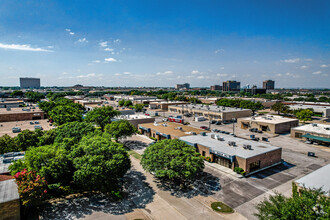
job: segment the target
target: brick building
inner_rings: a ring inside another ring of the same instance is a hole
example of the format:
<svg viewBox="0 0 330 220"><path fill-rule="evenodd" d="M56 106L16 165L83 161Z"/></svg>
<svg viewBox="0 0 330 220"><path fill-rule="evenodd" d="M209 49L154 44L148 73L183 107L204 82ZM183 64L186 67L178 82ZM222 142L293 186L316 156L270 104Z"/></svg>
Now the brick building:
<svg viewBox="0 0 330 220"><path fill-rule="evenodd" d="M330 125L324 124L317 124L313 123L315 124L307 124L297 127L291 129L291 137L304 140L309 140L316 143L320 143L325 145L330 146Z"/></svg>

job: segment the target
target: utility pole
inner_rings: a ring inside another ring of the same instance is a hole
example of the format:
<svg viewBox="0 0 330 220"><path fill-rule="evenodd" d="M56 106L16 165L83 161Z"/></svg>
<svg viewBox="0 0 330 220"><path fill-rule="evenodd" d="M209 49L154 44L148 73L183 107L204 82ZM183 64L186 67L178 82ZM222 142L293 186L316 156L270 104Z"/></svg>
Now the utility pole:
<svg viewBox="0 0 330 220"><path fill-rule="evenodd" d="M184 124L184 104L182 104L182 124Z"/></svg>
<svg viewBox="0 0 330 220"><path fill-rule="evenodd" d="M235 131L234 127L235 129L235 124L236 118L232 118L233 124L233 134L236 134L234 133Z"/></svg>

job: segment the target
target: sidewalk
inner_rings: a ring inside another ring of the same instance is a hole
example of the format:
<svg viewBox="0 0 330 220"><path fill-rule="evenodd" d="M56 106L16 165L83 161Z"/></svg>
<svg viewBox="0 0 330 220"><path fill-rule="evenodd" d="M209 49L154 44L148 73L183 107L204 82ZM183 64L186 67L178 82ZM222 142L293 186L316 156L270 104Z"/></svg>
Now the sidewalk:
<svg viewBox="0 0 330 220"><path fill-rule="evenodd" d="M238 174L231 169L220 165L215 163L212 163L205 161L205 165L209 167L224 173L226 173L236 178L245 178L242 175Z"/></svg>

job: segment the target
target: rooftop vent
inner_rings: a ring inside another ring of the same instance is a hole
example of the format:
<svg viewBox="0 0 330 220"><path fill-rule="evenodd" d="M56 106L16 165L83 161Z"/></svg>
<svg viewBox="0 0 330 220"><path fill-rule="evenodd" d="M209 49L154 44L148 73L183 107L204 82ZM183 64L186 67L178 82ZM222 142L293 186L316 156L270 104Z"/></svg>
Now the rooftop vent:
<svg viewBox="0 0 330 220"><path fill-rule="evenodd" d="M313 123L312 125L313 127L317 127L317 124Z"/></svg>
<svg viewBox="0 0 330 220"><path fill-rule="evenodd" d="M244 143L243 148L247 150L252 150L252 146L250 145L245 144Z"/></svg>

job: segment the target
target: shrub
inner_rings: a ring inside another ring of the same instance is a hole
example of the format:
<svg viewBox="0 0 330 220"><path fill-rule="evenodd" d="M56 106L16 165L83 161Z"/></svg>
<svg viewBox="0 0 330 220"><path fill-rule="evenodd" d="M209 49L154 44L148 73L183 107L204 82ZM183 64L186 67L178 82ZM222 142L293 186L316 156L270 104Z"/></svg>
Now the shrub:
<svg viewBox="0 0 330 220"><path fill-rule="evenodd" d="M18 186L18 190L23 206L30 207L35 206L41 203L43 199L44 199L47 192L47 183L45 179L39 175L38 175L33 171L28 172L25 168L23 171L19 172L14 175L16 182Z"/></svg>
<svg viewBox="0 0 330 220"><path fill-rule="evenodd" d="M228 213L232 213L233 211L233 209L225 204L221 202L213 202L211 205L212 209L219 212Z"/></svg>
<svg viewBox="0 0 330 220"><path fill-rule="evenodd" d="M239 167L235 167L234 169L234 173L235 172L239 174L240 174L245 171L243 169Z"/></svg>

